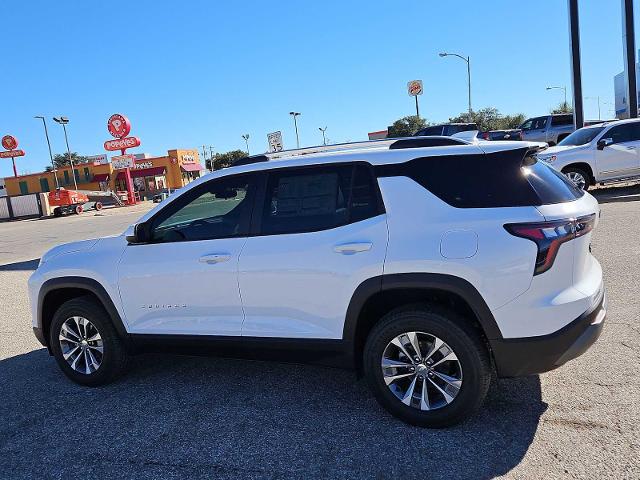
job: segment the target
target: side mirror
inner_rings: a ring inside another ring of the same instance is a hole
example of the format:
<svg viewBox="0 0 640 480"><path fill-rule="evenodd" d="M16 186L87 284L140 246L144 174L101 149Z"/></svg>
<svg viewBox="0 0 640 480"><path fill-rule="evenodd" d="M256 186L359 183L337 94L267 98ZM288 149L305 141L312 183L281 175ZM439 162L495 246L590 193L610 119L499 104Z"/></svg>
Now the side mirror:
<svg viewBox="0 0 640 480"><path fill-rule="evenodd" d="M606 147L613 144L613 139L611 138L601 138L597 143L597 148L598 150L602 150Z"/></svg>
<svg viewBox="0 0 640 480"><path fill-rule="evenodd" d="M133 229L133 234L126 237L127 242L130 244L141 244L148 243L151 239L151 232L150 225L146 222L141 222L143 223L136 224Z"/></svg>

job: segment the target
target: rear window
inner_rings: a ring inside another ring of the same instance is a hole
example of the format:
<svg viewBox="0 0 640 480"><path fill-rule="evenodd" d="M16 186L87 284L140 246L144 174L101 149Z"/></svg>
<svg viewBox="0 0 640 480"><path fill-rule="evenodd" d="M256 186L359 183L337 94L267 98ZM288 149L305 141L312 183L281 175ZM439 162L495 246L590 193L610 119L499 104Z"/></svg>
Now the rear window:
<svg viewBox="0 0 640 480"><path fill-rule="evenodd" d="M551 124L554 126L571 125L573 124L573 116L572 114L568 114L566 115L556 115L552 116Z"/></svg>
<svg viewBox="0 0 640 480"><path fill-rule="evenodd" d="M407 176L450 205L459 208L484 208L530 206L558 203L574 200L582 196L583 192L575 188L568 179L545 164L529 157L527 166L522 166L526 148L488 154L458 155L417 158L400 165L385 165L376 168L379 177L398 176Z"/></svg>

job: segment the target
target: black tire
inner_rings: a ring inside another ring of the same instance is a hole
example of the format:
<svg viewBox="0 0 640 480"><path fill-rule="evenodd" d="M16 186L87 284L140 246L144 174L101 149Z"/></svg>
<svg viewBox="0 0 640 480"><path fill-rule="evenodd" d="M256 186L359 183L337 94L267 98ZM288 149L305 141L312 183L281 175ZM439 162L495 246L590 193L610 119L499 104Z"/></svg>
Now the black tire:
<svg viewBox="0 0 640 480"><path fill-rule="evenodd" d="M50 346L57 363L67 377L79 384L89 386L97 386L110 383L118 377L126 370L128 357L124 346L118 335L108 314L101 305L88 295L67 301L57 310L53 317L50 329ZM103 353L99 367L91 373L81 373L77 371L65 360L59 338L62 326L68 318L76 316L86 318L97 330L102 340Z"/></svg>
<svg viewBox="0 0 640 480"><path fill-rule="evenodd" d="M62 216L62 209L61 211L60 207L56 207L55 209L54 207L53 213L54 217L58 217Z"/></svg>
<svg viewBox="0 0 640 480"><path fill-rule="evenodd" d="M492 370L488 351L479 333L458 314L437 305L424 305L420 304L397 309L384 316L374 327L368 336L364 351L363 360L365 376L378 402L393 415L407 423L421 427L440 428L451 426L468 418L480 407L488 391L492 375ZM413 331L417 331L436 336L450 346L457 357L463 373L461 387L451 403L432 410L424 410L403 404L385 383L381 363L386 346L398 335Z"/></svg>
<svg viewBox="0 0 640 480"><path fill-rule="evenodd" d="M566 176L572 181L571 174L577 174L583 177L585 182L583 187L577 186L585 191L587 191L591 185L591 176L584 170L578 167L569 166L561 171Z"/></svg>

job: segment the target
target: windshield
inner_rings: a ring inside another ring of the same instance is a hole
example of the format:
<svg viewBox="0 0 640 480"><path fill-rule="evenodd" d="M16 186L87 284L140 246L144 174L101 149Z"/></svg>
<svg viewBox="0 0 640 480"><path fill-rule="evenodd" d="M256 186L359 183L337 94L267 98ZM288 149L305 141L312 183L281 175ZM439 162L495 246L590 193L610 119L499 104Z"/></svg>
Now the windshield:
<svg viewBox="0 0 640 480"><path fill-rule="evenodd" d="M559 146L573 146L584 145L592 141L597 135L603 131L604 127L590 127L577 130L568 136L558 143Z"/></svg>

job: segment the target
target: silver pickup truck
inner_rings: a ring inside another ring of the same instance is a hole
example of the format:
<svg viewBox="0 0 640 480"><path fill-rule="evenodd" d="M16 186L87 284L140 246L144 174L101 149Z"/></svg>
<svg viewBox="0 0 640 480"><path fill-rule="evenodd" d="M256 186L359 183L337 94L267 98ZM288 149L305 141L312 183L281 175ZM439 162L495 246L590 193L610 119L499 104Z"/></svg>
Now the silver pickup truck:
<svg viewBox="0 0 640 480"><path fill-rule="evenodd" d="M551 146L555 145L574 131L573 114L554 114L537 117L529 118L519 127L522 132L522 140L529 141L546 142Z"/></svg>

